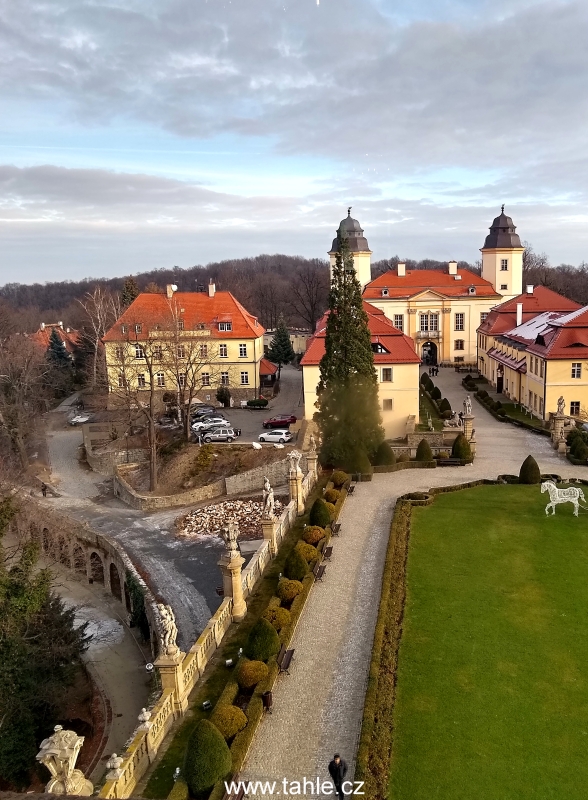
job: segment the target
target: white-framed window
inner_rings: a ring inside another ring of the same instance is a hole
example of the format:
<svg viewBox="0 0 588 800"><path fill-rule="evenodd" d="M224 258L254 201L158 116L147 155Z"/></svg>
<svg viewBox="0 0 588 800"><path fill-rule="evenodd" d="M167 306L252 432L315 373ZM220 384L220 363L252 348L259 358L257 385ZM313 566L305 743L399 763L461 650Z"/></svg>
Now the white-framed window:
<svg viewBox="0 0 588 800"><path fill-rule="evenodd" d="M392 382L393 378L393 371L391 367L387 368L382 368L382 379L381 377L382 382Z"/></svg>
<svg viewBox="0 0 588 800"><path fill-rule="evenodd" d="M393 409L393 398L385 398L384 400L383 398L383 403L382 407L384 411L392 411Z"/></svg>
<svg viewBox="0 0 588 800"><path fill-rule="evenodd" d="M185 359L186 355L185 346L181 344L177 346L177 357L180 359Z"/></svg>
<svg viewBox="0 0 588 800"><path fill-rule="evenodd" d="M455 313L455 331L465 331L465 315L463 312Z"/></svg>
<svg viewBox="0 0 588 800"><path fill-rule="evenodd" d="M232 322L219 322L218 327L219 331L232 331Z"/></svg>
<svg viewBox="0 0 588 800"><path fill-rule="evenodd" d="M544 377L544 362L543 360L539 360L539 375L540 377Z"/></svg>
<svg viewBox="0 0 588 800"><path fill-rule="evenodd" d="M394 317L394 325L398 330L403 331L404 329L404 315L402 314L395 314Z"/></svg>
<svg viewBox="0 0 588 800"><path fill-rule="evenodd" d="M228 386L229 384L229 374L230 373L222 371L224 372L221 372L221 385Z"/></svg>
<svg viewBox="0 0 588 800"><path fill-rule="evenodd" d="M161 345L155 345L153 348L153 360L156 361L161 361L163 356L163 349Z"/></svg>
<svg viewBox="0 0 588 800"><path fill-rule="evenodd" d="M184 372L178 374L178 384L180 388L184 388L186 385L186 373L182 373Z"/></svg>
<svg viewBox="0 0 588 800"><path fill-rule="evenodd" d="M500 288L502 292L503 291L507 291L508 289L508 285L506 284L501 284Z"/></svg>
<svg viewBox="0 0 588 800"><path fill-rule="evenodd" d="M246 358L247 356L247 344L243 343L239 344L239 357L242 358Z"/></svg>
<svg viewBox="0 0 588 800"><path fill-rule="evenodd" d="M219 347L219 357L222 358L227 358L228 356L228 348L227 344L220 344Z"/></svg>
<svg viewBox="0 0 588 800"><path fill-rule="evenodd" d="M126 380L124 375L120 374L119 373L118 380L118 387L122 389L126 388Z"/></svg>
<svg viewBox="0 0 588 800"><path fill-rule="evenodd" d="M142 331L142 325L140 324L135 324L134 329L134 330L136 334L140 334Z"/></svg>
<svg viewBox="0 0 588 800"><path fill-rule="evenodd" d="M582 372L582 367L581 362L573 362L571 368L571 378L576 379L580 379Z"/></svg>
<svg viewBox="0 0 588 800"><path fill-rule="evenodd" d="M570 403L570 415L575 416L579 416L580 412L580 401L573 401L571 402Z"/></svg>
<svg viewBox="0 0 588 800"><path fill-rule="evenodd" d="M210 373L208 372L203 372L201 373L202 385L205 386L210 386Z"/></svg>
<svg viewBox="0 0 588 800"><path fill-rule="evenodd" d="M116 346L115 349L115 359L118 361L122 361L124 356L124 348L121 346Z"/></svg>
<svg viewBox="0 0 588 800"><path fill-rule="evenodd" d="M137 375L137 384L139 388L144 388L146 385L146 381L145 374L141 373Z"/></svg>
<svg viewBox="0 0 588 800"><path fill-rule="evenodd" d="M430 313L432 314L420 314L420 328L421 332L434 332L438 331L438 314Z"/></svg>
<svg viewBox="0 0 588 800"><path fill-rule="evenodd" d="M121 330L122 334L126 334L128 331L128 325L124 324L121 325Z"/></svg>
<svg viewBox="0 0 588 800"><path fill-rule="evenodd" d="M508 259L506 258L502 258L500 264L500 270L503 271L508 271Z"/></svg>
<svg viewBox="0 0 588 800"><path fill-rule="evenodd" d="M488 316L488 313L490 312L481 312L480 315L480 322L481 324L484 323Z"/></svg>
<svg viewBox="0 0 588 800"><path fill-rule="evenodd" d="M241 385L249 385L249 373L246 371L242 371L240 374L240 379Z"/></svg>
<svg viewBox="0 0 588 800"><path fill-rule="evenodd" d="M143 346L139 344L135 344L135 358L138 359L144 359L145 357Z"/></svg>
<svg viewBox="0 0 588 800"><path fill-rule="evenodd" d="M156 383L158 387L164 387L165 385L165 376L163 372L160 372L156 373Z"/></svg>
<svg viewBox="0 0 588 800"><path fill-rule="evenodd" d="M459 351L463 351L465 349L464 346L464 340L460 339L456 339L454 343L454 349Z"/></svg>
<svg viewBox="0 0 588 800"><path fill-rule="evenodd" d="M184 331L185 325L185 324L183 319L178 319L178 330L180 331Z"/></svg>

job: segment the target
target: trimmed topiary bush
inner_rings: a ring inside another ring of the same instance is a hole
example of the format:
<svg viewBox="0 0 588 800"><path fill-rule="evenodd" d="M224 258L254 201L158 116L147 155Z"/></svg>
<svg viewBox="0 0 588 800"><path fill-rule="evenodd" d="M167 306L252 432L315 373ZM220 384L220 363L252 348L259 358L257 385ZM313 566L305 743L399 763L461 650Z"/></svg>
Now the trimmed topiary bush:
<svg viewBox="0 0 588 800"><path fill-rule="evenodd" d="M432 461L433 457L431 447L426 439L422 439L417 447L416 456L416 461Z"/></svg>
<svg viewBox="0 0 588 800"><path fill-rule="evenodd" d="M345 471L341 470L337 470L332 473L331 478L335 488L340 488L348 481L350 477Z"/></svg>
<svg viewBox="0 0 588 800"><path fill-rule="evenodd" d="M502 407L501 407L497 410L497 414L501 417L506 417L507 415L507 414L506 410Z"/></svg>
<svg viewBox="0 0 588 800"><path fill-rule="evenodd" d="M582 432L578 428L574 428L566 435L566 442L568 446L571 446L573 441L578 438L582 438Z"/></svg>
<svg viewBox="0 0 588 800"><path fill-rule="evenodd" d="M440 390L438 387L434 387L430 393L432 399L437 401L441 399L442 395Z"/></svg>
<svg viewBox="0 0 588 800"><path fill-rule="evenodd" d="M359 446L350 452L346 460L346 469L353 474L367 474L372 472L372 466L366 451L363 447Z"/></svg>
<svg viewBox="0 0 588 800"><path fill-rule="evenodd" d="M444 398L440 401L439 406L439 411L442 412L452 411L451 406L451 405L447 399L448 398Z"/></svg>
<svg viewBox="0 0 588 800"><path fill-rule="evenodd" d="M450 419L452 416L452 411L451 410L447 410L440 412L441 419Z"/></svg>
<svg viewBox="0 0 588 800"><path fill-rule="evenodd" d="M336 489L327 489L324 494L323 498L327 503L336 504L336 503L340 496L340 491Z"/></svg>
<svg viewBox="0 0 588 800"><path fill-rule="evenodd" d="M481 399L488 397L488 393L486 390L482 389L481 389L477 391L477 396Z"/></svg>
<svg viewBox="0 0 588 800"><path fill-rule="evenodd" d="M330 516L325 501L321 498L317 498L312 505L309 516L309 521L310 525L317 526L324 528L330 524Z"/></svg>
<svg viewBox="0 0 588 800"><path fill-rule="evenodd" d="M222 704L217 704L211 716L210 721L215 725L226 740L231 739L240 731L246 727L247 723L247 717L241 709L234 705Z"/></svg>
<svg viewBox="0 0 588 800"><path fill-rule="evenodd" d="M458 458L464 460L469 460L472 456L470 444L463 433L459 433L453 443L451 454L453 458Z"/></svg>
<svg viewBox="0 0 588 800"><path fill-rule="evenodd" d="M313 561L318 558L319 554L317 548L302 541L297 544L295 549L298 551L307 564L309 564Z"/></svg>
<svg viewBox="0 0 588 800"><path fill-rule="evenodd" d="M272 656L278 653L280 647L280 643L278 635L275 629L266 619L260 618L254 625L251 630L244 648L244 652L247 657L252 660L266 661Z"/></svg>
<svg viewBox="0 0 588 800"><path fill-rule="evenodd" d="M330 520L333 520L335 515L335 505L331 503L327 502L325 505L329 514L330 518Z"/></svg>
<svg viewBox="0 0 588 800"><path fill-rule="evenodd" d="M289 603L293 601L295 597L299 595L303 590L303 586L300 581L292 580L283 577L278 583L276 593L282 602Z"/></svg>
<svg viewBox="0 0 588 800"><path fill-rule="evenodd" d="M576 459L582 462L588 461L588 446L580 440L580 443L576 449L574 454L573 454Z"/></svg>
<svg viewBox="0 0 588 800"><path fill-rule="evenodd" d="M464 380L466 383L471 382L473 382L473 378L471 374L469 373L465 376Z"/></svg>
<svg viewBox="0 0 588 800"><path fill-rule="evenodd" d="M306 543L312 545L316 545L325 535L325 530L319 526L315 526L311 525L306 527L302 537Z"/></svg>
<svg viewBox="0 0 588 800"><path fill-rule="evenodd" d="M252 688L267 677L269 670L268 666L264 662L255 660L242 660L239 665L236 674L236 679L240 688L247 690ZM278 609L289 615L286 609Z"/></svg>
<svg viewBox="0 0 588 800"><path fill-rule="evenodd" d="M398 455L397 459L397 463L405 463L411 460L407 452L403 452Z"/></svg>
<svg viewBox="0 0 588 800"><path fill-rule="evenodd" d="M308 566L306 561L298 549L295 548L290 554L285 562L284 571L285 576L291 580L302 581L305 576L308 572Z"/></svg>
<svg viewBox="0 0 588 800"><path fill-rule="evenodd" d="M394 465L396 462L395 454L388 442L384 441L379 445L374 458L374 466Z"/></svg>
<svg viewBox="0 0 588 800"><path fill-rule="evenodd" d="M494 408L497 412L501 407L502 409L502 405L501 401L497 400L494 404Z"/></svg>
<svg viewBox="0 0 588 800"><path fill-rule="evenodd" d="M286 609L279 606L275 606L270 608L267 608L262 617L269 621L278 632L286 625L290 622L290 612Z"/></svg>
<svg viewBox="0 0 588 800"><path fill-rule="evenodd" d="M539 484L541 481L541 475L539 467L533 456L529 455L522 464L519 473L519 483L524 484Z"/></svg>
<svg viewBox="0 0 588 800"><path fill-rule="evenodd" d="M222 779L230 772L232 765L232 760L229 748L223 736L216 726L208 720L200 720L196 725L189 739L186 752L184 768L184 776L192 795L196 796L211 789L217 781Z"/></svg>
<svg viewBox="0 0 588 800"><path fill-rule="evenodd" d="M427 373L423 372L420 379L420 382L424 387L426 384L430 379L430 378Z"/></svg>

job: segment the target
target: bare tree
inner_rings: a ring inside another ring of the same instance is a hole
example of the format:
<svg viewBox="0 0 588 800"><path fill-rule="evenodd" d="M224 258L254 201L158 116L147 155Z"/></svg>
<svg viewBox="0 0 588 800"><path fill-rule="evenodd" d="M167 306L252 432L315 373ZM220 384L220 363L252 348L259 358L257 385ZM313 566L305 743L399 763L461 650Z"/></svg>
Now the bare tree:
<svg viewBox="0 0 588 800"><path fill-rule="evenodd" d="M100 345L102 338L120 315L121 309L118 295L114 295L108 290L101 286L96 286L92 291L85 294L83 299L78 301L86 312L87 324L84 328L83 339L91 350L92 354L91 387L95 388L97 383Z"/></svg>
<svg viewBox="0 0 588 800"><path fill-rule="evenodd" d="M290 304L298 316L314 331L316 323L328 306L329 282L329 271L326 262L314 258L313 261L298 268L290 278L288 295Z"/></svg>

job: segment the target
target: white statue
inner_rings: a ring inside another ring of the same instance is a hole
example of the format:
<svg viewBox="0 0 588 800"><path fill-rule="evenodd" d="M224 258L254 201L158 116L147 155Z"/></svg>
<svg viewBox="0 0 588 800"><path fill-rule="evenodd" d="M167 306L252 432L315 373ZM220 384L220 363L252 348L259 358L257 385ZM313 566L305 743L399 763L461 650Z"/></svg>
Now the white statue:
<svg viewBox="0 0 588 800"><path fill-rule="evenodd" d="M471 416L472 414L472 405L471 398L468 394L465 399L463 404L464 406L464 412L465 416Z"/></svg>
<svg viewBox="0 0 588 800"><path fill-rule="evenodd" d="M565 413L565 401L563 396L560 396L558 400L557 401L557 414L562 417Z"/></svg>
<svg viewBox="0 0 588 800"><path fill-rule="evenodd" d="M221 535L225 543L226 550L233 556L239 555L239 550L237 542L239 531L237 523L233 521L230 521L227 528L221 529Z"/></svg>
<svg viewBox="0 0 588 800"><path fill-rule="evenodd" d="M141 729L148 730L152 727L153 722L150 722L151 712L142 707L141 712L138 716L138 719L141 724Z"/></svg>
<svg viewBox="0 0 588 800"><path fill-rule="evenodd" d="M289 466L290 473L294 473L297 474L300 470L299 464L302 457L302 454L296 450L293 450L288 453L287 457L290 463L290 468Z"/></svg>
<svg viewBox="0 0 588 800"><path fill-rule="evenodd" d="M36 759L47 767L52 776L45 789L47 793L89 796L93 793L93 784L85 778L81 770L75 768L76 761L84 741L84 737L78 736L74 731L64 730L61 725L55 725L53 735L42 741Z"/></svg>
<svg viewBox="0 0 588 800"><path fill-rule="evenodd" d="M106 780L117 780L121 777L123 772L121 768L124 760L121 756L119 756L115 753L113 753L110 759L107 761L106 766L109 771L106 776Z"/></svg>
<svg viewBox="0 0 588 800"><path fill-rule="evenodd" d="M313 433L311 432L309 439L309 448L312 453L316 452L316 441Z"/></svg>
<svg viewBox="0 0 588 800"><path fill-rule="evenodd" d="M159 624L162 648L163 654L168 655L175 655L179 649L176 642L178 631L173 610L170 606L159 603L157 606L159 613Z"/></svg>
<svg viewBox="0 0 588 800"><path fill-rule="evenodd" d="M548 516L549 509L552 508L552 515L555 515L555 505L568 502L574 503L574 515L578 517L579 505L579 500L586 502L584 495L581 489L575 487L563 489L558 489L553 481L547 481L541 484L541 493L549 492L550 501L547 505L545 511Z"/></svg>
<svg viewBox="0 0 588 800"><path fill-rule="evenodd" d="M274 498L274 493L268 478L266 476L264 479L263 499L262 518L267 519L274 519L274 507L275 503Z"/></svg>

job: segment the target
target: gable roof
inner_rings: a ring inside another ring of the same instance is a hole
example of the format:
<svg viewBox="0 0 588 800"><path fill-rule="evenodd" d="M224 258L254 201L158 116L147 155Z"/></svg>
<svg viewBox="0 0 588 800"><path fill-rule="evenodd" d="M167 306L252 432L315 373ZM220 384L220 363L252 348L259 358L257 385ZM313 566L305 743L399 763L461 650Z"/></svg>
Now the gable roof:
<svg viewBox="0 0 588 800"><path fill-rule="evenodd" d="M585 306L571 313L560 315L547 327L527 349L530 353L538 355L546 359L581 360L588 358L588 306Z"/></svg>
<svg viewBox="0 0 588 800"><path fill-rule="evenodd" d="M413 340L394 327L383 311L364 301L363 307L368 316L368 325L371 335L372 344L379 345L387 351L383 353L374 352L374 363L385 365L408 363L420 364L421 360L414 348ZM326 323L330 312L326 312L317 324L314 336L308 340L307 349L301 361L302 366L317 366L325 353Z"/></svg>
<svg viewBox="0 0 588 800"><path fill-rule="evenodd" d="M367 300L382 299L382 289L388 289L387 298L405 298L413 297L427 289L431 290L445 297L455 298L464 297L492 297L501 298L494 288L491 283L480 276L466 269L457 269L457 275L450 275L446 270L406 270L405 276L399 276L396 270L391 270L379 276L366 285L362 296ZM477 291L474 295L469 294L469 289L473 285Z"/></svg>
<svg viewBox="0 0 588 800"><path fill-rule="evenodd" d="M78 344L79 344L80 336L78 331L71 329L65 329L58 323L54 324L46 324L33 334L27 335L30 339L39 345L46 351L49 346L50 337L53 330L55 330L59 338L64 345L67 352L71 355Z"/></svg>
<svg viewBox="0 0 588 800"><path fill-rule="evenodd" d="M523 293L493 308L486 319L478 329L479 333L498 335L512 330L516 325L517 304L522 304L523 308L522 321L526 322L545 312L559 312L560 314L577 311L581 307L578 303L563 296L544 286L539 285L534 287L532 293Z"/></svg>
<svg viewBox="0 0 588 800"><path fill-rule="evenodd" d="M104 336L102 341L124 341L126 337L120 327L125 324L131 326L138 324L144 325L142 336L159 324L164 329L170 325L170 320L176 317L183 320L185 331L197 330L200 324L211 330L211 336L224 339L237 338L258 338L266 332L257 319L246 310L230 292L218 291L211 297L208 293L196 292L175 292L171 300L164 294L141 293ZM232 322L232 331L218 331L218 322Z"/></svg>

